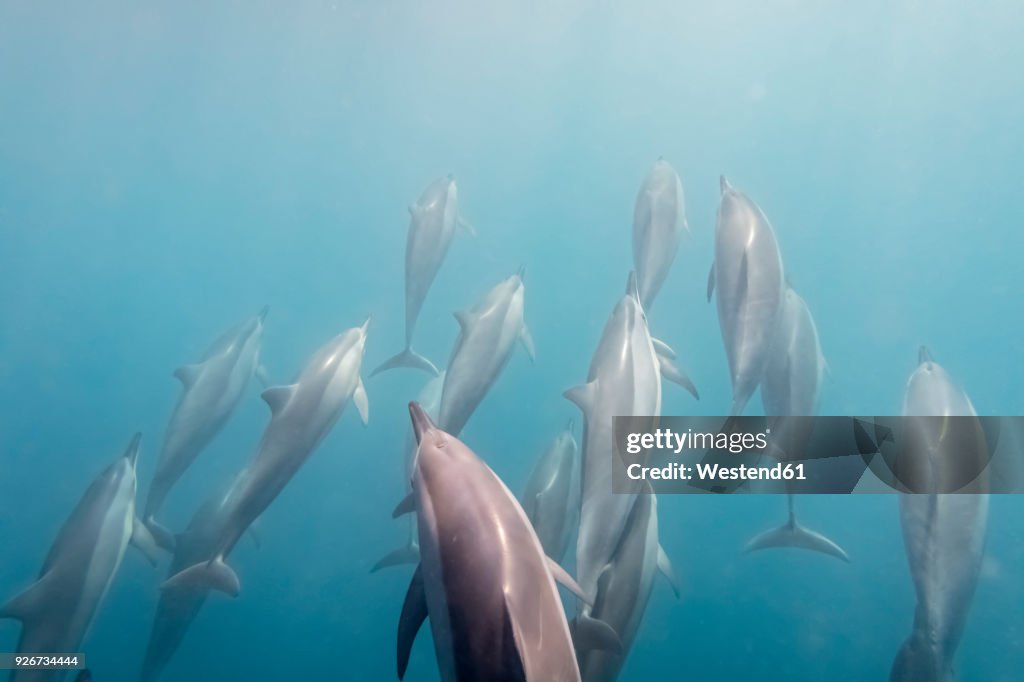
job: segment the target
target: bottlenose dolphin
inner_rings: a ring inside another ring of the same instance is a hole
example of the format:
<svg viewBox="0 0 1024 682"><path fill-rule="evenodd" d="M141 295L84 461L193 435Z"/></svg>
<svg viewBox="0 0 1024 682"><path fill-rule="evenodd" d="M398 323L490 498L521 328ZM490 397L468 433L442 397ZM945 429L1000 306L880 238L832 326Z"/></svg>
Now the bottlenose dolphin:
<svg viewBox="0 0 1024 682"><path fill-rule="evenodd" d="M405 276L405 348L372 371L371 376L395 367L412 367L438 375L438 369L432 362L412 349L412 339L417 320L424 301L449 248L457 225L473 233L472 227L459 217L457 191L454 176L449 175L433 182L424 190L416 204L408 208L411 218L406 247Z"/></svg>
<svg viewBox="0 0 1024 682"><path fill-rule="evenodd" d="M526 485L522 498L522 507L533 525L546 555L560 562L578 525L580 498L578 446L573 434L574 426L571 419L567 426L551 443L537 462Z"/></svg>
<svg viewBox="0 0 1024 682"><path fill-rule="evenodd" d="M102 472L90 485L60 530L34 583L0 607L0 618L14 618L21 621L22 628L17 651L25 653L70 653L78 651L117 572L129 542L138 546L154 564L159 551L147 529L135 516L136 468L141 434L135 434L124 454ZM67 670L22 670L12 671L11 682L56 682L67 677Z"/></svg>
<svg viewBox="0 0 1024 682"><path fill-rule="evenodd" d="M173 374L182 382L183 389L167 428L155 475L150 484L142 517L160 546L168 550L173 550L173 534L157 522L155 517L171 489L200 453L222 429L238 404L252 376L257 373L265 318L269 309L265 306L259 314L227 330L210 346L200 362L178 368Z"/></svg>
<svg viewBox="0 0 1024 682"><path fill-rule="evenodd" d="M909 566L917 598L913 629L894 660L890 677L891 682L954 682L952 662L965 626L983 558L989 499L987 494L948 494L924 492L900 495L900 517ZM912 374L906 386L902 411L904 416L977 416L976 412L968 396L958 387L945 369L933 360L926 348L919 350L919 366ZM959 464L946 454L946 458L929 462L934 481L943 479L944 470L957 468Z"/></svg>
<svg viewBox="0 0 1024 682"><path fill-rule="evenodd" d="M398 565L419 563L419 552L418 535L415 515L409 514L409 536L406 544L386 555L372 567L371 572L375 572L381 569ZM442 370L439 375L430 379L420 392L417 401L428 415L435 419L439 408L444 379L446 372ZM407 434L405 446L404 486L406 496L411 492L411 482L414 474L417 443L411 425Z"/></svg>
<svg viewBox="0 0 1024 682"><path fill-rule="evenodd" d="M187 631L203 606L209 594L207 590L183 589L166 589L161 591L142 668L141 682L156 682L180 645ZM177 536L172 558L167 573L169 577L211 556L215 550L229 516L228 512L236 502L233 498L237 491L241 477L237 477L227 494L219 492L211 497L198 508L184 531Z"/></svg>
<svg viewBox="0 0 1024 682"><path fill-rule="evenodd" d="M437 423L442 429L457 436L506 366L517 340L523 345L532 361L535 357L534 344L524 320L524 287L522 267L518 273L507 278L493 288L472 308L454 313L461 330L453 350L445 377Z"/></svg>
<svg viewBox="0 0 1024 682"><path fill-rule="evenodd" d="M587 682L612 682L617 678L637 633L653 588L655 575L659 570L666 576L677 598L680 592L672 568L658 540L657 502L649 483L645 483L643 493L638 495L628 518L619 544L610 563L606 566L599 580L597 596L589 617L610 626L620 637L622 650L618 652L595 649L587 639L587 617L581 617L574 625L574 637L580 664L582 681Z"/></svg>
<svg viewBox="0 0 1024 682"><path fill-rule="evenodd" d="M596 597L598 579L617 548L636 493L613 494L612 489L614 442L612 430L614 416L659 416L661 409L661 376L682 385L697 398L697 392L691 380L671 362L670 350L664 343L652 341L638 293L636 275L630 272L626 293L618 302L605 326L588 371L588 383L568 390L564 395L579 407L583 414L582 497L580 524L577 546L577 578L589 602Z"/></svg>
<svg viewBox="0 0 1024 682"><path fill-rule="evenodd" d="M578 682L580 678L569 629L556 586L555 579L577 590L566 573L544 554L540 542L521 506L499 477L465 444L435 426L423 409L414 402L409 407L419 445L410 496L395 509L395 515L416 511L422 559L405 597L398 629L397 654L399 679L404 678L413 641L422 623L429 617L441 679L447 682L474 682L482 680L515 680L525 682Z"/></svg>
<svg viewBox="0 0 1024 682"><path fill-rule="evenodd" d="M645 310L649 310L665 279L676 256L681 236L690 232L684 213L685 205L682 185L678 175L669 163L659 158L646 176L636 198L633 223L633 254L640 298Z"/></svg>
<svg viewBox="0 0 1024 682"><path fill-rule="evenodd" d="M816 414L823 377L827 367L821 348L816 326L810 311L801 297L791 287L786 288L775 336L767 360L761 386L761 398L773 434L781 434L790 426L800 428L807 423L803 420L786 420L787 416L810 417ZM793 496L791 492L788 496L789 518L785 524L757 535L746 545L746 551L777 547L796 547L816 551L850 561L845 550L825 536L801 526L796 520Z"/></svg>
<svg viewBox="0 0 1024 682"><path fill-rule="evenodd" d="M748 197L731 186L723 176L720 180L721 196L715 231L715 259L709 274L707 293L709 300L717 287L716 300L720 329L727 355L733 391L732 414L739 415L760 383L774 334L783 295L784 280L783 267L776 239L769 221L758 206Z"/></svg>
<svg viewBox="0 0 1024 682"><path fill-rule="evenodd" d="M361 326L342 332L314 354L294 384L269 388L262 395L273 413L257 451L247 468L240 475L228 509L223 512L226 518L214 548L207 559L181 571L164 583L164 589L183 587L219 590L236 597L240 590L239 578L224 560L247 529L270 505L333 427L350 399L354 403L364 424L368 421L368 401L360 374L368 321Z"/></svg>

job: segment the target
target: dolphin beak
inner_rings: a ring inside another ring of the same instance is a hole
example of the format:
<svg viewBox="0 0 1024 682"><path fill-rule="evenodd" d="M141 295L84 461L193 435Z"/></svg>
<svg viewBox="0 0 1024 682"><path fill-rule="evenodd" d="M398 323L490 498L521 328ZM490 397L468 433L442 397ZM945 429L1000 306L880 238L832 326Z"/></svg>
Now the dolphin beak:
<svg viewBox="0 0 1024 682"><path fill-rule="evenodd" d="M409 403L409 410L412 422L415 437L418 444L421 440L423 434L429 430L437 428L430 417L418 402L413 401Z"/></svg>
<svg viewBox="0 0 1024 682"><path fill-rule="evenodd" d="M366 337L368 327L372 319L372 315L367 317L363 324L361 325L360 330L363 336Z"/></svg>
<svg viewBox="0 0 1024 682"><path fill-rule="evenodd" d="M135 468L137 461L139 452L139 448L142 435L140 432L136 432L132 438L123 456L124 458L128 459L133 469Z"/></svg>
<svg viewBox="0 0 1024 682"><path fill-rule="evenodd" d="M526 268L525 264L521 264L523 265L520 265L517 271L517 275L520 279L521 281L525 279Z"/></svg>
<svg viewBox="0 0 1024 682"><path fill-rule="evenodd" d="M259 320L262 323L265 319L269 311L269 305L264 305L258 314Z"/></svg>
<svg viewBox="0 0 1024 682"><path fill-rule="evenodd" d="M630 271L627 281L626 294L631 296L639 302L639 298L637 277L635 271Z"/></svg>

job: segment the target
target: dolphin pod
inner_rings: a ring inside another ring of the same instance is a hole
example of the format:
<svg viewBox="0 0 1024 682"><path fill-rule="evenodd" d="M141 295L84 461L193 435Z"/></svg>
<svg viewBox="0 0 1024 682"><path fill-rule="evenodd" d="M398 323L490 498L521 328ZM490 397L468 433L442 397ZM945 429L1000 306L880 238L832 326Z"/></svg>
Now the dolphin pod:
<svg viewBox="0 0 1024 682"><path fill-rule="evenodd" d="M525 512L499 477L471 450L458 439L435 426L423 409L415 402L409 405L418 445L411 495L396 508L396 515L416 512L422 558L408 589L398 625L397 666L399 680L405 677L412 643L424 620L429 619L441 678L446 682L478 680L522 680L526 682L579 682L580 676L568 626L555 583L556 578L578 591L566 573L545 554Z"/></svg>
<svg viewBox="0 0 1024 682"><path fill-rule="evenodd" d="M802 420L786 420L787 416L808 417L816 414L822 380L826 366L814 320L804 300L791 288L786 288L779 320L761 385L761 394L765 415L778 418L770 419L772 432L779 435L787 426L796 427L803 424ZM764 532L753 538L746 546L747 551L777 547L794 547L815 551L849 561L847 552L832 540L799 524L796 519L793 496L791 492L788 496L789 518L782 526Z"/></svg>
<svg viewBox="0 0 1024 682"><path fill-rule="evenodd" d="M517 342L523 346L531 359L535 357L533 340L524 320L524 305L525 287L522 268L518 273L510 276L494 287L470 309L454 313L461 330L450 358L444 381L438 417L440 428L457 436L506 366Z"/></svg>
<svg viewBox="0 0 1024 682"><path fill-rule="evenodd" d="M724 176L720 180L721 194L716 223L714 261L709 274L707 292L708 299L715 295L721 335L725 346L733 390L731 414L740 415L762 379L778 318L785 282L781 257L772 227L762 211L751 199L731 186Z"/></svg>
<svg viewBox="0 0 1024 682"><path fill-rule="evenodd" d="M406 564L415 564L419 562L419 546L415 515L409 514L409 534L406 544L387 554L372 567L371 572L375 572L384 568ZM435 419L439 408L446 371L442 370L439 375L430 379L420 392L417 401L421 407L433 420ZM403 478L406 496L411 492L411 483L415 468L415 459L417 444L413 430L410 426L404 447L405 457L403 469Z"/></svg>
<svg viewBox="0 0 1024 682"><path fill-rule="evenodd" d="M634 209L633 230L633 247L634 265L637 275L640 300L645 310L649 310L656 296L660 290L675 259L681 237L689 232L685 214L685 204L682 185L679 176L668 162L659 158L645 178L637 195Z"/></svg>
<svg viewBox="0 0 1024 682"><path fill-rule="evenodd" d="M597 593L599 577L612 558L637 492L612 494L613 456L612 418L618 415L659 416L661 411L661 375L679 384L698 397L692 381L671 362L669 348L663 343L653 343L639 297L635 273L630 273L625 294L616 305L605 327L591 362L586 383L568 390L564 395L577 405L583 414L582 495L579 534L577 544L577 578L587 600L592 603Z"/></svg>
<svg viewBox="0 0 1024 682"><path fill-rule="evenodd" d="M579 520L580 495L578 446L573 434L573 423L571 419L565 429L557 435L536 463L522 495L522 505L536 532L547 555L558 562L563 558Z"/></svg>
<svg viewBox="0 0 1024 682"><path fill-rule="evenodd" d="M182 392L168 425L156 472L150 484L142 517L157 541L164 549L173 550L173 534L158 522L155 517L171 489L200 453L218 434L238 404L248 383L258 369L264 322L269 308L264 307L259 314L224 332L209 348L200 362L178 368L173 375L182 382Z"/></svg>
<svg viewBox="0 0 1024 682"><path fill-rule="evenodd" d="M240 590L239 578L225 562L226 557L249 527L268 507L297 472L331 429L350 400L354 403L364 424L368 421L368 401L360 374L368 321L361 326L343 332L314 353L294 384L269 388L262 394L273 414L250 465L242 471L229 499L218 537L206 561L196 563L168 579L163 589L189 588L198 589L216 589L236 597Z"/></svg>
<svg viewBox="0 0 1024 682"><path fill-rule="evenodd" d="M947 494L934 491L900 495L900 518L909 567L917 598L912 632L898 652L892 666L890 682L954 682L953 659L965 627L970 606L979 576L985 541L989 503L988 494ZM970 399L942 366L935 362L927 348L919 350L919 365L907 381L902 410L903 416L978 416ZM933 480L942 480L944 471L957 469L958 463L952 459L969 453L935 451L929 463Z"/></svg>
<svg viewBox="0 0 1024 682"><path fill-rule="evenodd" d="M119 568L129 543L136 544L154 564L158 550L152 537L135 515L136 470L141 434L135 434L123 455L101 473L88 488L58 533L35 582L0 607L0 618L14 618L21 622L22 628L17 650L26 653L57 652L78 652ZM52 669L17 669L12 672L10 682L59 682L67 677L67 671Z"/></svg>
<svg viewBox="0 0 1024 682"><path fill-rule="evenodd" d="M655 577L659 569L668 580L678 599L679 587L669 560L659 545L657 515L657 499L646 481L631 510L619 544L600 578L597 595L590 616L612 628L620 639L622 650L614 651L599 647L584 638L585 628L575 622L577 652L580 662L583 682L612 682L616 680L637 633L653 589Z"/></svg>
<svg viewBox="0 0 1024 682"><path fill-rule="evenodd" d="M473 232L469 224L460 218L458 211L458 194L454 176L450 175L434 181L424 190L416 204L409 207L411 219L407 239L405 265L405 348L372 371L371 376L396 367L409 367L423 370L435 375L439 373L437 367L428 359L412 350L412 338L421 309L430 288L448 251L457 226L461 226L469 232Z"/></svg>

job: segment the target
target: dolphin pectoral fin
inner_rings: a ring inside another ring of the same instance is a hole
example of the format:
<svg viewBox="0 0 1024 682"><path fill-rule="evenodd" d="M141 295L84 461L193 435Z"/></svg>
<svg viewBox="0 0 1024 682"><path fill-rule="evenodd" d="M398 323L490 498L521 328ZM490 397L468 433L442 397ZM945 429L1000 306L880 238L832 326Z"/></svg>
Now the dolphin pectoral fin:
<svg viewBox="0 0 1024 682"><path fill-rule="evenodd" d="M519 335L519 340L532 363L535 362L536 357L534 341L529 330L525 324L522 325Z"/></svg>
<svg viewBox="0 0 1024 682"><path fill-rule="evenodd" d="M419 562L420 556L418 547L411 543L390 552L380 559L371 569L371 574L383 569L408 564L415 564Z"/></svg>
<svg viewBox="0 0 1024 682"><path fill-rule="evenodd" d="M189 388L195 383L201 372L202 366L198 364L193 364L189 365L184 365L178 368L173 372L173 376L180 380L185 388Z"/></svg>
<svg viewBox="0 0 1024 682"><path fill-rule="evenodd" d="M458 227L464 231L468 236L473 237L477 237L477 232L474 226L469 222L461 215L457 219L457 223Z"/></svg>
<svg viewBox="0 0 1024 682"><path fill-rule="evenodd" d="M667 380L677 384L683 388L688 392L696 399L700 399L698 391L695 385L688 375L674 364L670 359L659 356L659 364L661 375Z"/></svg>
<svg viewBox="0 0 1024 682"><path fill-rule="evenodd" d="M556 582L564 586L581 600L589 607L593 605L591 601L587 597L582 589L572 577L555 561L549 557L545 557L549 571Z"/></svg>
<svg viewBox="0 0 1024 682"><path fill-rule="evenodd" d="M567 390L563 393L564 397L576 404L585 416L592 411L598 384L598 378L588 383L576 386Z"/></svg>
<svg viewBox="0 0 1024 682"><path fill-rule="evenodd" d="M413 493L410 493L396 506L392 513L392 518L396 519L406 514L416 512L416 507L415 498Z"/></svg>
<svg viewBox="0 0 1024 682"><path fill-rule="evenodd" d="M622 656L624 652L624 646L619 636L612 627L603 621L581 614L576 620L574 631L574 643L578 657L582 658L587 653L591 651L603 651Z"/></svg>
<svg viewBox="0 0 1024 682"><path fill-rule="evenodd" d="M158 546L168 552L174 553L176 545L176 540L174 534L168 529L157 522L153 516L148 516L144 522L150 534Z"/></svg>
<svg viewBox="0 0 1024 682"><path fill-rule="evenodd" d="M393 356L380 365L371 372L370 378L382 372L395 368L404 367L422 370L434 376L438 376L440 372L434 364L427 358L413 351L411 347L408 347L399 353Z"/></svg>
<svg viewBox="0 0 1024 682"><path fill-rule="evenodd" d="M368 399L364 384L361 377L353 393L353 401L358 412L361 420L364 425L368 424L369 416L369 408Z"/></svg>
<svg viewBox="0 0 1024 682"><path fill-rule="evenodd" d="M715 287L715 265L713 261L710 269L707 282L707 299L710 303Z"/></svg>
<svg viewBox="0 0 1024 682"><path fill-rule="evenodd" d="M196 590L217 590L236 598L240 592L240 583L236 574L224 561L222 557L218 556L208 562L195 564L174 575L162 584L161 590L187 589Z"/></svg>
<svg viewBox="0 0 1024 682"><path fill-rule="evenodd" d="M406 672L413 643L420 628L428 616L428 612L422 571L422 567L418 566L412 578L404 600L399 622L397 641L397 676L401 680Z"/></svg>
<svg viewBox="0 0 1024 682"><path fill-rule="evenodd" d="M662 547L659 544L657 562L658 568L661 573L667 580L676 598L679 599L681 594L680 584L670 560Z"/></svg>
<svg viewBox="0 0 1024 682"><path fill-rule="evenodd" d="M131 544L140 550L147 559L153 566L157 566L160 556L160 548L157 542L147 526L137 518L133 518L133 523L132 534L130 540Z"/></svg>
<svg viewBox="0 0 1024 682"><path fill-rule="evenodd" d="M0 606L0 619L15 619L25 623L31 620L35 615L45 612L50 595L50 583L57 579L52 577L53 573L49 572L25 589Z"/></svg>
<svg viewBox="0 0 1024 682"><path fill-rule="evenodd" d="M846 562L850 561L849 557L845 550L836 543L823 535L803 527L793 521L764 532L754 537L746 546L744 552L750 552L763 549L788 547L799 548L817 552L838 558Z"/></svg>
<svg viewBox="0 0 1024 682"><path fill-rule="evenodd" d="M261 364L256 367L254 374L264 388L268 388L274 384L270 379L269 375L264 365Z"/></svg>
<svg viewBox="0 0 1024 682"><path fill-rule="evenodd" d="M274 386L266 389L261 395L263 399L268 405L273 415L278 412L289 402L297 387L294 383L293 385Z"/></svg>
<svg viewBox="0 0 1024 682"><path fill-rule="evenodd" d="M674 350L666 343L656 338L651 337L652 344L657 355L661 358L666 358L673 361L677 356Z"/></svg>

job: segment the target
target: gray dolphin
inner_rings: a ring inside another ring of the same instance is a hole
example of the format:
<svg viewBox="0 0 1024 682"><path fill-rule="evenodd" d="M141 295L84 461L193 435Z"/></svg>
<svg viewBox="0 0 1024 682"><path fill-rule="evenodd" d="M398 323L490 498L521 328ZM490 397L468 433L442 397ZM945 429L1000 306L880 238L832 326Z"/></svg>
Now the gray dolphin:
<svg viewBox="0 0 1024 682"><path fill-rule="evenodd" d="M579 407L583 414L582 485L581 517L577 547L577 578L589 602L596 597L598 579L619 543L624 526L636 494L612 492L613 461L615 457L612 421L614 416L659 416L661 411L661 376L680 384L697 398L697 392L691 380L671 362L671 349L663 343L652 340L638 293L636 275L630 272L626 294L619 300L606 324L590 365L587 383L568 390L564 395Z"/></svg>
<svg viewBox="0 0 1024 682"><path fill-rule="evenodd" d="M585 616L574 623L574 636L583 682L612 682L617 678L637 633L652 592L655 576L659 569L666 577L678 599L679 589L673 570L658 540L657 500L648 483L644 483L645 490L638 495L628 518L619 544L610 562L603 571L599 581L597 596L589 617L610 626L618 635L621 641L621 650L617 652L593 648L593 643L587 639L589 622Z"/></svg>
<svg viewBox="0 0 1024 682"><path fill-rule="evenodd" d="M155 475L150 483L142 517L160 546L168 550L173 549L173 534L157 522L155 517L171 489L200 453L222 429L238 404L252 376L257 373L265 318L269 309L265 306L257 316L248 319L223 333L208 349L199 363L179 367L173 374L182 382L183 389L167 428Z"/></svg>
<svg viewBox="0 0 1024 682"><path fill-rule="evenodd" d="M769 420L773 435L780 433L789 425L805 425L803 420L787 421L786 416L809 417L816 415L822 381L827 367L821 348L817 329L810 311L802 298L791 288L787 286L776 332L766 364L761 386L761 396L766 416L779 418ZM746 546L746 551L777 547L796 547L819 552L849 561L848 555L842 547L823 535L802 526L796 520L793 495L789 494L788 501L789 516L786 523L755 536Z"/></svg>
<svg viewBox="0 0 1024 682"><path fill-rule="evenodd" d="M646 176L638 192L634 208L633 231L633 253L640 297L645 310L649 310L665 279L676 256L681 237L690 232L685 216L685 204L682 185L678 175L668 162L659 157Z"/></svg>
<svg viewBox="0 0 1024 682"><path fill-rule="evenodd" d="M900 494L900 517L909 566L917 597L913 629L894 660L890 676L891 682L954 682L952 662L967 620L983 557L989 502L988 494L945 494L944 493ZM919 365L907 382L902 411L904 416L977 416L976 412L968 396L959 388L945 369L933 360L926 348L919 351ZM935 480L942 480L944 470L958 468L958 463L948 458L930 463Z"/></svg>
<svg viewBox="0 0 1024 682"><path fill-rule="evenodd" d="M558 562L562 560L578 524L580 499L579 464L578 446L573 434L574 426L571 419L565 429L555 437L535 465L522 496L522 505L536 532L547 555Z"/></svg>
<svg viewBox="0 0 1024 682"><path fill-rule="evenodd" d="M717 288L716 300L720 329L727 355L733 391L732 414L740 414L761 381L774 333L783 296L785 278L776 238L769 222L759 207L748 197L731 186L723 176L720 181L721 193L715 232L715 258L709 275L707 293L709 300Z"/></svg>
<svg viewBox="0 0 1024 682"><path fill-rule="evenodd" d="M161 591L142 667L141 682L155 682L176 652L189 628L204 604L209 593L205 590L181 589L169 589ZM167 573L169 577L211 556L216 549L233 504L240 478L235 478L235 484L227 494L220 492L210 498L197 509L185 530L177 536L172 558Z"/></svg>
<svg viewBox="0 0 1024 682"><path fill-rule="evenodd" d="M383 568L406 564L416 564L420 560L417 528L415 515L409 515L409 535L406 544L386 555L372 567L371 572L375 572ZM439 375L430 379L420 392L417 401L428 415L435 419L439 408L444 380L446 373L443 369ZM417 443L411 425L406 437L405 450L404 484L406 496L411 492L411 483L415 467L415 456L417 448Z"/></svg>
<svg viewBox="0 0 1024 682"><path fill-rule="evenodd" d="M66 653L78 651L117 572L129 542L136 544L154 564L159 551L148 531L135 515L136 469L141 434L135 434L124 454L102 472L90 485L60 530L34 583L0 607L0 617L21 620L22 628L17 651L27 653ZM67 678L67 670L14 670L10 678L11 682L55 682Z"/></svg>
<svg viewBox="0 0 1024 682"><path fill-rule="evenodd" d="M262 395L273 413L257 451L247 468L241 473L230 501L217 543L205 562L195 563L164 582L164 589L187 587L195 589L217 589L235 597L240 592L238 575L223 561L250 526L272 503L333 427L349 400L354 403L364 424L368 421L368 401L360 374L366 338L367 321L364 325L344 331L315 352L293 385L268 388Z"/></svg>
<svg viewBox="0 0 1024 682"><path fill-rule="evenodd" d="M524 320L524 302L525 288L521 271L505 279L489 291L478 303L468 310L456 312L455 316L460 326L460 333L453 350L445 377L437 423L442 429L457 436L506 366L517 341L523 345L532 361L535 355L533 341Z"/></svg>
<svg viewBox="0 0 1024 682"><path fill-rule="evenodd" d="M459 217L457 191L454 176L450 175L434 181L424 190L416 204L409 208L411 218L406 247L405 276L405 348L372 371L371 376L395 367L412 367L438 375L438 369L430 360L414 351L411 344L414 331L423 303L449 248L457 226L461 226L469 232L473 232L472 228Z"/></svg>
<svg viewBox="0 0 1024 682"><path fill-rule="evenodd" d="M437 428L419 405L411 402L410 411L419 445L410 496L396 509L396 515L416 511L422 559L406 595L398 629L398 677L403 679L415 635L429 615L439 670L443 681L514 680L526 682L578 682L580 678L571 638L555 580L575 588L570 577L544 554L540 542L521 506L499 477L469 448L453 436Z"/></svg>

